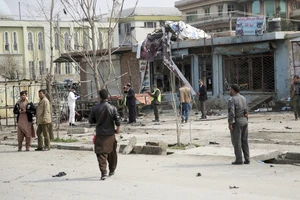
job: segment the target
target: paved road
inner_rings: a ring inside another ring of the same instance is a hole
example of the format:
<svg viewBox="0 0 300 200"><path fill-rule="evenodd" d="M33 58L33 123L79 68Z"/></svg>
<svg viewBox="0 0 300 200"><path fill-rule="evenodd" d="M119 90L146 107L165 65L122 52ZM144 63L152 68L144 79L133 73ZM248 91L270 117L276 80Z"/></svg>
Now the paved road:
<svg viewBox="0 0 300 200"><path fill-rule="evenodd" d="M239 199L251 199L276 200L299 199L300 178L299 167L287 165L276 165L272 167L267 164L252 163L251 165L233 166L229 164L232 158L216 156L217 157L203 156L173 155L167 156L127 155L119 155L119 164L115 176L103 181L99 180L100 175L97 164L96 158L93 152L60 150L54 149L47 152L17 152L16 147L0 145L0 200L18 200L22 199L39 200L43 199L68 200L102 199L106 200L127 200L144 199L168 200L183 199L189 200L208 199L228 199L232 200ZM53 178L52 175L62 171L67 172L66 176ZM239 189L229 189L229 186L237 186ZM196 177L196 173L202 173L201 177Z"/></svg>

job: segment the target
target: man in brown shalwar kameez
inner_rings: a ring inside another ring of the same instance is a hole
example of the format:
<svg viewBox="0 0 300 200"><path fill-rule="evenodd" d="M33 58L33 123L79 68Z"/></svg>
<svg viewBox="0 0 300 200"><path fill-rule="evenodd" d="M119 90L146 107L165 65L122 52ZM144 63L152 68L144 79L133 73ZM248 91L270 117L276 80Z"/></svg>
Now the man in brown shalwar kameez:
<svg viewBox="0 0 300 200"><path fill-rule="evenodd" d="M16 104L14 107L14 111L13 109L14 114L17 114L17 118L18 136L18 151L22 151L22 144L25 136L25 138L26 144L25 142L26 151L29 151L32 137L36 137L35 136L32 120L33 116L34 115L36 111L34 106L32 102L29 103L26 97L26 93L27 92L24 91L20 92L20 99Z"/></svg>
<svg viewBox="0 0 300 200"><path fill-rule="evenodd" d="M100 104L99 104L92 108L91 112L89 116L89 124L96 124L95 152L97 157L101 174L101 180L105 180L107 176L107 161L109 165L109 176L114 175L117 164L117 152L116 150L117 146L117 142L115 136L115 134L120 132L120 122L121 120L118 112L116 107L109 104L107 99L108 97L108 91L104 89L99 91L100 100Z"/></svg>

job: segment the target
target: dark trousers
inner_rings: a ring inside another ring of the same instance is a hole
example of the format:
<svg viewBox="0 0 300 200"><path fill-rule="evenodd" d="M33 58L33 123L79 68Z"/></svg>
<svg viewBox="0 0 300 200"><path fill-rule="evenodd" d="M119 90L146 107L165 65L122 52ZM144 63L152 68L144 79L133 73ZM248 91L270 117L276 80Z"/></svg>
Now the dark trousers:
<svg viewBox="0 0 300 200"><path fill-rule="evenodd" d="M136 113L135 106L128 106L129 116L129 123L137 122L136 121Z"/></svg>
<svg viewBox="0 0 300 200"><path fill-rule="evenodd" d="M206 106L205 101L199 101L200 109L202 116L202 118L206 118Z"/></svg>
<svg viewBox="0 0 300 200"><path fill-rule="evenodd" d="M299 119L298 118L300 115L300 95L294 95L294 97L292 99L292 104L295 117L295 119Z"/></svg>
<svg viewBox="0 0 300 200"><path fill-rule="evenodd" d="M96 154L99 166L100 171L102 176L105 175L107 175L107 161L109 165L109 172L114 172L117 166L117 150L116 152L117 146L117 142L115 142L114 145L113 149L111 153L108 153Z"/></svg>
<svg viewBox="0 0 300 200"><path fill-rule="evenodd" d="M249 160L249 155L248 136L248 125L239 125L238 123L234 123L233 126L233 131L231 131L231 138L232 144L234 148L234 151L236 159L235 161L238 162L243 162L242 153L243 150L244 158L245 160Z"/></svg>
<svg viewBox="0 0 300 200"><path fill-rule="evenodd" d="M155 118L155 120L159 120L159 115L158 108L158 104L152 104Z"/></svg>

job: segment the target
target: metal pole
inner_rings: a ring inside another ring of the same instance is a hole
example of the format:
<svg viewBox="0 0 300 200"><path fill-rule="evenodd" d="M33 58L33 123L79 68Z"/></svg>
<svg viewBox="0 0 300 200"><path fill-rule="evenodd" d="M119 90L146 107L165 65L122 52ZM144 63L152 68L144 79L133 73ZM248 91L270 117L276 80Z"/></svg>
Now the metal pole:
<svg viewBox="0 0 300 200"><path fill-rule="evenodd" d="M15 105L15 85L13 85L13 105ZM14 125L16 129L16 119L14 116Z"/></svg>
<svg viewBox="0 0 300 200"><path fill-rule="evenodd" d="M7 100L8 102L7 95L7 83L5 83L5 94L6 108L6 126L8 126L8 107Z"/></svg>

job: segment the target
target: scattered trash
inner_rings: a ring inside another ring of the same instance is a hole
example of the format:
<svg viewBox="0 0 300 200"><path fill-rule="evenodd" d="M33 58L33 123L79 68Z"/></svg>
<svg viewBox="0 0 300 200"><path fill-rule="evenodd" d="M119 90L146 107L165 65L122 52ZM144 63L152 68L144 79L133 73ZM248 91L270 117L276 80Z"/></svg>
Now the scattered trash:
<svg viewBox="0 0 300 200"><path fill-rule="evenodd" d="M219 143L215 142L209 142L209 145L219 145Z"/></svg>
<svg viewBox="0 0 300 200"><path fill-rule="evenodd" d="M145 134L150 134L147 132L145 132Z"/></svg>
<svg viewBox="0 0 300 200"><path fill-rule="evenodd" d="M291 129L293 128L287 126L283 128L289 129Z"/></svg>
<svg viewBox="0 0 300 200"><path fill-rule="evenodd" d="M66 173L64 172L59 172L58 174L51 176L54 177L61 177L66 175Z"/></svg>
<svg viewBox="0 0 300 200"><path fill-rule="evenodd" d="M3 140L7 140L8 138L9 137L5 136L4 135Z"/></svg>
<svg viewBox="0 0 300 200"><path fill-rule="evenodd" d="M282 107L281 110L284 111L290 111L291 109L291 107Z"/></svg>
<svg viewBox="0 0 300 200"><path fill-rule="evenodd" d="M141 126L146 126L146 124L142 123Z"/></svg>
<svg viewBox="0 0 300 200"><path fill-rule="evenodd" d="M256 112L263 112L272 111L272 108L259 108L254 111Z"/></svg>
<svg viewBox="0 0 300 200"><path fill-rule="evenodd" d="M259 160L258 163L263 164L265 164L263 161Z"/></svg>
<svg viewBox="0 0 300 200"><path fill-rule="evenodd" d="M270 165L270 167L275 167L272 165Z"/></svg>
<svg viewBox="0 0 300 200"><path fill-rule="evenodd" d="M271 118L266 119L269 120L271 120Z"/></svg>
<svg viewBox="0 0 300 200"><path fill-rule="evenodd" d="M282 121L279 122L282 123Z"/></svg>
<svg viewBox="0 0 300 200"><path fill-rule="evenodd" d="M234 186L229 186L229 189L238 189L240 187Z"/></svg>
<svg viewBox="0 0 300 200"><path fill-rule="evenodd" d="M120 139L124 138L122 137L124 136L120 135Z"/></svg>
<svg viewBox="0 0 300 200"><path fill-rule="evenodd" d="M160 123L154 123L154 125L160 125Z"/></svg>
<svg viewBox="0 0 300 200"><path fill-rule="evenodd" d="M197 176L198 177L202 176L201 173L197 173L196 177Z"/></svg>

